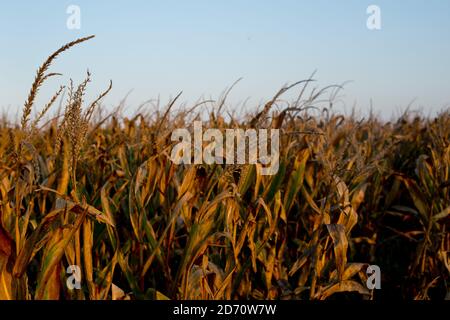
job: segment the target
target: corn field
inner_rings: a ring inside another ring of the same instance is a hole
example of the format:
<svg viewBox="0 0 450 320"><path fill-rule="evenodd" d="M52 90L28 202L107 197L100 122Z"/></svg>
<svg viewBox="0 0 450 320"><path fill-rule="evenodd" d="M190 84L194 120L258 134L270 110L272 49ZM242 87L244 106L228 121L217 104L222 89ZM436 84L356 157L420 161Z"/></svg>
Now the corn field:
<svg viewBox="0 0 450 320"><path fill-rule="evenodd" d="M20 123L12 124L4 118L0 125L0 299L122 300L127 299L261 299L333 300L442 299L450 298L450 111L445 111L433 118L407 112L392 122L382 121L375 116L359 119L355 116L343 116L333 110L331 100L326 95L334 96L341 87L332 86L319 90L312 88L309 79L282 89L257 112L236 116L225 109L228 90L218 101L180 107L175 99L160 108L142 108L133 116L122 116L119 109L106 115L100 101L113 88L110 83L94 102L85 103L85 93L91 80L89 72L82 83L62 86L45 106L36 106L35 98L47 79L58 74L50 70L53 61L65 51L90 39L89 36L67 44L50 56L39 69L24 106ZM232 128L275 128L280 130L279 171L274 176L261 175L261 164L212 165L200 164L176 165L169 158L174 144L170 137L175 128L191 128L193 120L203 119L204 127L222 130ZM378 265L381 271L381 289L369 289L367 267ZM81 273L80 288L67 287L69 266L78 266ZM299 98L291 102L282 101L282 94L298 89ZM61 106L57 116L49 117L49 109L60 101Z"/></svg>

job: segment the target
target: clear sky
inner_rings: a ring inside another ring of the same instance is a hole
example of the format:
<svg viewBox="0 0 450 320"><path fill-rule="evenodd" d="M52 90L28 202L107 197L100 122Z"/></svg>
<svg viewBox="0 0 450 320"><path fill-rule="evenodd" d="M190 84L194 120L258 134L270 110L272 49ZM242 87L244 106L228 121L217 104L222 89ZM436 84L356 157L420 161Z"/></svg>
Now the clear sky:
<svg viewBox="0 0 450 320"><path fill-rule="evenodd" d="M77 0L67 1L29 1L17 0L0 3L0 105L14 116L25 100L37 68L48 55L63 44L79 37L95 34L96 38L75 48L59 57L52 70L63 73L63 77L49 81L41 92L40 101L44 101L62 84L66 84L69 78L82 79L88 67L94 76L90 91L93 97L108 84L109 79L113 79L114 89L104 103L113 107L132 89L127 105L131 110L145 100L159 97L165 102L182 90L182 100L193 103L202 96L217 98L225 88L239 78L244 78L231 93L230 101L236 103L250 97L249 104L258 104L271 96L284 84L307 78L315 69L318 86L352 81L343 92L344 107L349 111L355 102L358 110L367 110L372 99L374 109L385 115L394 114L415 99L414 108L422 107L426 114L449 106L450 100L450 0L395 0L233 1L136 1ZM371 31L366 28L367 8L372 3L381 8L381 30ZM81 30L69 30L66 25L68 6L74 4L81 8Z"/></svg>

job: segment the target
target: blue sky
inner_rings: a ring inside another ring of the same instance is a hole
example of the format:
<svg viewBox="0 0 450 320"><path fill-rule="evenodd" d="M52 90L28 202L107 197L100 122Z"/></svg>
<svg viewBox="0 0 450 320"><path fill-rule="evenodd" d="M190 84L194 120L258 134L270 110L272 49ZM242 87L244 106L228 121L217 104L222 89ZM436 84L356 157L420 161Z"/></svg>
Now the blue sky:
<svg viewBox="0 0 450 320"><path fill-rule="evenodd" d="M105 105L114 106L131 90L126 106L131 110L145 100L159 97L163 103L183 90L182 100L193 103L202 96L217 98L224 89L239 78L244 78L231 93L230 102L237 104L249 97L248 106L256 105L272 96L282 85L306 78L316 69L317 87L351 80L343 92L341 109L349 111L354 105L363 112L368 109L372 99L373 106L380 114L390 116L416 99L413 105L428 114L450 105L450 1L438 0L386 1L382 0L250 1L105 1L19 1L2 2L0 6L0 106L14 116L25 99L37 68L48 55L63 44L79 37L94 34L97 38L75 48L59 57L51 70L63 73L62 77L49 81L40 93L39 102L43 103L62 84L66 84L69 78L81 81L88 67L94 78L89 91L92 98L107 85L110 78L114 84L112 94L105 100ZM371 31L366 28L366 9L372 3L381 8L382 30ZM81 30L70 30L66 28L67 7L72 4L81 8Z"/></svg>

